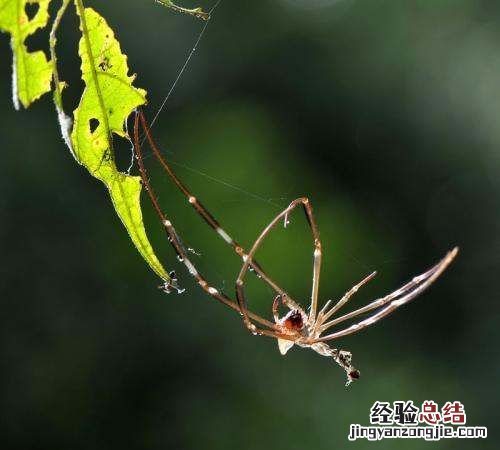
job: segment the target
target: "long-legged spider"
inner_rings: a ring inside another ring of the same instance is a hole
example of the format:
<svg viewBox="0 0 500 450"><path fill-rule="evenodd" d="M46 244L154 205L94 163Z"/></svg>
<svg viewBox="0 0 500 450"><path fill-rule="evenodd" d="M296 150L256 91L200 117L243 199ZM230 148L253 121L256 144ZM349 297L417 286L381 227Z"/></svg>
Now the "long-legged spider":
<svg viewBox="0 0 500 450"><path fill-rule="evenodd" d="M310 348L321 355L330 357L346 371L348 384L360 377L360 372L351 365L351 352L331 347L325 342L358 332L381 319L420 294L436 280L452 261L458 252L457 247L448 252L443 259L425 272L417 276L393 292L349 313L333 318L334 314L339 311L360 288L374 277L376 272L372 273L355 285L336 303L332 307L329 299L318 313L318 298L322 250L318 229L310 202L304 197L292 201L288 207L276 216L260 234L248 252L224 230L212 215L178 178L159 150L142 111L136 111L134 125L134 144L140 175L154 209L161 220L170 242L179 258L204 291L217 300L241 314L244 324L253 334L269 336L277 339L279 350L283 355L295 344L306 348ZM151 185L145 168L139 135L140 124L156 158L170 178L196 211L221 238L234 249L235 253L244 261L236 282L236 302L212 286L193 264L170 219L163 213ZM288 215L300 205L303 207L313 237L313 273L311 301L308 314L302 306L270 278L255 258L256 252L274 227L283 219L286 226ZM276 292L272 307L274 323L248 310L244 289L244 280L249 270L253 271ZM371 315L351 325L334 332L325 333L332 327L371 311L375 311ZM167 293L173 290L180 290L173 274L172 280L160 286ZM283 317L279 316L278 309L281 304L290 310Z"/></svg>

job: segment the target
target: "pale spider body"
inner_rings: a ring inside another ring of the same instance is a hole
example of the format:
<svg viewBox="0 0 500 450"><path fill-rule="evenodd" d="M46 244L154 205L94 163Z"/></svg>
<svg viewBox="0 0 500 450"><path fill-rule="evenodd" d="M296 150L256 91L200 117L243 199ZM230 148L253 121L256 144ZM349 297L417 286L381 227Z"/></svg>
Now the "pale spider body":
<svg viewBox="0 0 500 450"><path fill-rule="evenodd" d="M324 323L325 311L322 310L316 321L311 321L300 305L289 299L285 296L279 295L274 298L272 310L275 323L280 329L281 333L290 337L290 339L281 338L277 338L278 348L281 354L284 355L295 345L304 348L309 348L322 356L333 358L346 372L347 376L347 385L359 378L360 372L351 365L352 356L350 352L333 348L324 342L318 342L321 332L321 327ZM280 302L290 310L280 319L278 310Z"/></svg>
<svg viewBox="0 0 500 450"><path fill-rule="evenodd" d="M327 301L319 312L317 311L322 254L322 246L317 225L309 199L305 197L294 200L265 227L248 252L221 227L219 223L178 178L161 153L151 134L149 127L142 112L138 111L135 116L134 131L134 145L142 181L153 206L178 257L202 289L213 298L236 311L242 316L244 325L255 335L269 336L277 339L279 350L284 355L294 345L310 349L323 356L330 357L346 371L348 384L359 377L360 372L351 365L351 353L331 347L326 342L359 332L366 327L373 324L416 297L432 284L443 272L456 256L459 248L454 248L446 254L444 258L424 273L415 277L398 289L351 312L338 316L336 314L360 288L375 276L375 271L352 287L338 302L331 306L331 300ZM224 242L231 246L243 263L235 284L236 294L236 301L214 287L209 282L198 270L192 260L189 250L184 246L175 229L171 220L163 212L151 186L144 164L139 136L139 123L142 128L153 152L165 171L193 208ZM279 222L284 221L285 227L288 223L288 217L298 206L302 206L311 231L313 248L312 293L308 312L269 276L255 258L255 254L265 239ZM276 293L272 306L273 322L249 310L245 296L244 281L248 272L253 272ZM173 291L184 292L178 287L176 277L172 276L159 287L167 293ZM355 323L333 332L326 333L329 329L353 318ZM289 310L283 317L279 317L278 311L280 303ZM359 316L369 313L366 318L359 320Z"/></svg>

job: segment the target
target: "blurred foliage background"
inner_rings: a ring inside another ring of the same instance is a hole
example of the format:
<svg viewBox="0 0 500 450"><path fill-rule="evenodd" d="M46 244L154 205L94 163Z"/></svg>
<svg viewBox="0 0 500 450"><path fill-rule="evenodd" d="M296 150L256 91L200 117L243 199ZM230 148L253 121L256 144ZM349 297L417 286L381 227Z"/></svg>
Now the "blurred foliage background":
<svg viewBox="0 0 500 450"><path fill-rule="evenodd" d="M325 252L320 298L336 298L374 268L380 271L376 279L352 301L352 307L389 292L442 257L454 244L461 247L459 258L426 294L374 327L337 342L340 347L351 350L363 378L346 390L343 372L329 360L299 348L281 358L274 341L249 335L238 316L200 292L177 261L150 207L145 207L149 233L169 269L176 269L187 294L166 296L156 289L157 281L132 246L112 208L102 185L77 166L62 142L49 95L29 110L15 113L10 102L10 50L6 34L0 37L1 136L0 195L1 397L0 434L4 449L249 449L422 448L422 441L347 442L349 423L368 424L369 410L374 401L460 400L466 407L468 425L490 426L487 441L440 441L433 448L493 448L498 442L498 320L500 237L500 3L494 0L292 0L222 1L189 67L153 129L164 151L187 183L237 239L247 247L275 214L297 196L309 195L317 215ZM175 78L203 24L187 16L176 15L150 1L86 1L102 13L116 32L140 86L149 90L148 117L152 117ZM153 183L185 242L202 254L195 261L215 285L230 294L241 263L203 223L148 157ZM307 304L311 278L311 244L304 218L296 214L288 230L276 230L258 257L283 285ZM58 44L62 77L69 82L67 110L73 109L82 87L76 53L76 18L72 12L65 17ZM253 279L249 281L249 296L253 309L269 315L272 294ZM117 154L124 168L130 158L130 144L121 142ZM46 36L40 33L30 41L30 46L45 46ZM200 2L208 10L213 2Z"/></svg>

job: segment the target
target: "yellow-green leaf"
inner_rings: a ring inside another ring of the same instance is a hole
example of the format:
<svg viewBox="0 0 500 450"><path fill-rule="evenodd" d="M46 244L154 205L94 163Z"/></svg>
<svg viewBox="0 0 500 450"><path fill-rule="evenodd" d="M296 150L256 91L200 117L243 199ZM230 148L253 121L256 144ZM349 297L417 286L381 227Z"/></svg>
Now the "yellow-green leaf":
<svg viewBox="0 0 500 450"><path fill-rule="evenodd" d="M157 258L145 232L140 203L141 183L139 177L129 175L118 171L114 159L113 134L127 137L124 125L127 118L135 108L146 102L146 92L133 86L134 76L130 76L126 56L121 51L120 45L104 18L91 8L83 8L81 0L76 0L77 10L80 17L80 27L82 34L79 45L82 77L86 85L78 107L74 113L74 124L71 136L73 148L78 161L86 167L92 175L102 181L108 189L116 211L126 228L136 248L154 271L165 281L169 281L169 276Z"/></svg>
<svg viewBox="0 0 500 450"><path fill-rule="evenodd" d="M11 45L13 53L12 78L13 101L15 108L19 110L19 100L25 108L51 89L52 68L44 52L40 50L32 52L28 51L25 42L28 36L34 34L37 30L46 26L49 17L48 10L50 0L0 0L0 30L10 33L11 37ZM26 9L29 4L38 4L38 9L31 19L27 16Z"/></svg>

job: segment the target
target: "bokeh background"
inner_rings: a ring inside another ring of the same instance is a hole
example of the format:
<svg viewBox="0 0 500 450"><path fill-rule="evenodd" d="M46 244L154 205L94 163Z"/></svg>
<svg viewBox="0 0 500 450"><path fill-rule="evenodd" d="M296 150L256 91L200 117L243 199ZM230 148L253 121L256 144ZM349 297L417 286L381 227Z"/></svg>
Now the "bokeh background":
<svg viewBox="0 0 500 450"><path fill-rule="evenodd" d="M500 3L495 0L287 0L221 1L190 65L152 130L181 176L235 237L248 247L266 223L295 197L308 194L317 214L325 251L320 298L336 298L373 269L380 275L352 301L351 309L388 292L441 258L455 244L462 248L458 259L428 292L376 326L337 342L352 353L363 378L346 390L343 372L330 361L302 348L280 357L275 341L249 335L238 316L200 292L175 258L146 200L145 215L149 234L167 268L177 270L186 294L166 296L156 289L158 281L138 255L114 213L103 186L76 164L62 142L49 95L28 110L15 113L11 104L11 56L7 35L0 36L0 133L1 363L0 437L3 449L246 449L422 448L424 441L347 442L350 423L368 424L369 410L374 401L460 400L466 407L468 425L489 425L488 440L437 442L433 448L498 448L498 350L500 242ZM116 31L139 85L149 91L148 117L152 117L171 86L203 24L187 16L174 14L150 1L86 1L100 11ZM152 181L183 239L200 254L195 261L215 286L232 295L241 262L214 236L148 157ZM311 244L304 218L297 213L288 229L274 232L258 257L285 288L308 303L311 277ZM59 40L61 73L70 84L65 106L71 111L82 88L76 54L77 22L71 9L65 17ZM249 280L249 299L254 310L269 314L273 294L255 280ZM120 142L117 157L124 168L130 159L130 144ZM46 35L40 33L28 42L33 48L45 45ZM208 10L214 2L198 2Z"/></svg>

